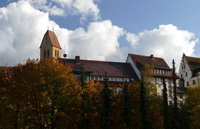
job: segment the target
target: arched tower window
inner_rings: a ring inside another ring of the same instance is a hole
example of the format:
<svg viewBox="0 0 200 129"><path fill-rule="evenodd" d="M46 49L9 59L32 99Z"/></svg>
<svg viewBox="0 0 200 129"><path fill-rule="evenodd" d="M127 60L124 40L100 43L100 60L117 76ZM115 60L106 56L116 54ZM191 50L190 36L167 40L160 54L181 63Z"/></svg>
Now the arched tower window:
<svg viewBox="0 0 200 129"><path fill-rule="evenodd" d="M49 58L50 54L49 48L47 51L47 58Z"/></svg>
<svg viewBox="0 0 200 129"><path fill-rule="evenodd" d="M46 50L44 50L44 58L46 58Z"/></svg>

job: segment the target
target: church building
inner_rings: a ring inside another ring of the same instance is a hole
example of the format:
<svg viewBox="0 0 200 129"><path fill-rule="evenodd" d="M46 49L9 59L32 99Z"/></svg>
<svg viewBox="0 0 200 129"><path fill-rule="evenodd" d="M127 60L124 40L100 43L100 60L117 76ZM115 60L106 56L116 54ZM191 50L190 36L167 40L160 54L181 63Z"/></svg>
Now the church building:
<svg viewBox="0 0 200 129"><path fill-rule="evenodd" d="M58 60L62 63L67 66L69 66L73 69L73 73L78 77L80 76L80 67L83 67L86 75L86 80L92 80L100 82L104 82L105 73L107 77L110 85L119 85L123 83L134 82L139 82L139 79L132 67L130 63L124 62L101 61L93 60L89 60L81 59L80 56L77 56L73 59L65 58L61 58L61 47L57 38L54 32L49 30L47 30L43 37L40 48L40 59L51 58L58 58Z"/></svg>
<svg viewBox="0 0 200 129"><path fill-rule="evenodd" d="M100 82L104 82L105 72L108 79L109 83L110 86L114 85L115 86L125 83L132 82L139 82L141 79L141 71L144 66L149 65L153 67L152 72L153 76L152 77L152 82L156 84L157 92L160 95L162 95L163 86L162 83L163 78L164 78L167 84L167 88L168 100L170 104L172 103L173 99L173 82L172 69L170 69L166 62L162 58L154 57L153 55L147 56L138 55L134 54L128 54L128 56L126 62L115 62L107 61L89 60L81 59L80 56L77 56L73 59L65 58L61 58L61 48L58 40L54 32L49 30L48 29L44 36L40 47L40 57L41 59L50 58L58 58L59 61L65 65L71 67L75 76L79 77L80 75L80 71L81 67L83 67L86 75L86 80L92 80Z"/></svg>

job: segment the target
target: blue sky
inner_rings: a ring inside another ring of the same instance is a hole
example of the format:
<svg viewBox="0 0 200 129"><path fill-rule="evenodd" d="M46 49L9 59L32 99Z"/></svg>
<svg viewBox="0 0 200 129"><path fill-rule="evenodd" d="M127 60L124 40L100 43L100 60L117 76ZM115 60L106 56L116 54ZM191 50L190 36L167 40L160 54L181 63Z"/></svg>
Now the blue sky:
<svg viewBox="0 0 200 129"><path fill-rule="evenodd" d="M20 62L24 62L28 58L39 58L39 45L44 34L48 27L56 33L63 49L63 53L67 53L69 58L74 58L74 56L79 55L85 59L120 61L125 61L128 53L132 53L144 55L154 54L154 55L165 59L170 66L171 64L171 60L174 58L178 66L182 55L184 53L191 56L200 56L200 50L199 42L200 34L200 27L199 23L200 19L200 1L196 0L187 1L189 0L170 0L166 1L162 0L82 0L7 0L1 0L0 3L0 29L0 45L5 47L0 48L0 64L5 65L14 65Z"/></svg>

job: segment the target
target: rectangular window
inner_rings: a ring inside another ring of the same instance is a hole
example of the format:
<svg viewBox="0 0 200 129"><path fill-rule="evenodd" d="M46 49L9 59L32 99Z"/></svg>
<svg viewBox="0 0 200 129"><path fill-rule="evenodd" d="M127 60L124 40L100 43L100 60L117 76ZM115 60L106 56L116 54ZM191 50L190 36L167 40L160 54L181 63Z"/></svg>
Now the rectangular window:
<svg viewBox="0 0 200 129"><path fill-rule="evenodd" d="M189 80L187 83L187 86L189 86Z"/></svg>
<svg viewBox="0 0 200 129"><path fill-rule="evenodd" d="M194 79L193 81L193 85L196 85L196 81Z"/></svg>

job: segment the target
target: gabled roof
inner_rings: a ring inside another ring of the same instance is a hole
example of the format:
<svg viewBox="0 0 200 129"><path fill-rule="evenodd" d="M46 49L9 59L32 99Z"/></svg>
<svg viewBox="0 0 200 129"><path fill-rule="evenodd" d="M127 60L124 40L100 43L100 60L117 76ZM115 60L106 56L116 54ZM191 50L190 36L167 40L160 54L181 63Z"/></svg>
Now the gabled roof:
<svg viewBox="0 0 200 129"><path fill-rule="evenodd" d="M143 66L148 65L152 66L156 69L161 69L170 70L169 66L167 64L164 60L164 59L156 57L152 56L154 55L147 56L132 54L128 54L135 64L135 65L140 67L139 69Z"/></svg>
<svg viewBox="0 0 200 129"><path fill-rule="evenodd" d="M131 63L114 62L103 61L87 60L79 60L78 64L75 59L69 59L59 58L60 62L63 62L66 66L70 66L74 71L80 64L83 65L85 72L90 72L92 76L105 76L105 73L107 73L107 76L109 77L113 77L130 78L134 78L136 82L137 81L139 80L136 75L136 74L132 68L130 64Z"/></svg>
<svg viewBox="0 0 200 129"><path fill-rule="evenodd" d="M47 35L48 36L51 43L54 47L61 48L61 47L57 38L57 37L53 31L47 30L43 37L43 40L41 41L44 41L44 39Z"/></svg>
<svg viewBox="0 0 200 129"><path fill-rule="evenodd" d="M199 70L200 68L200 58L195 57L191 57L183 55L185 58L189 66L191 71Z"/></svg>

